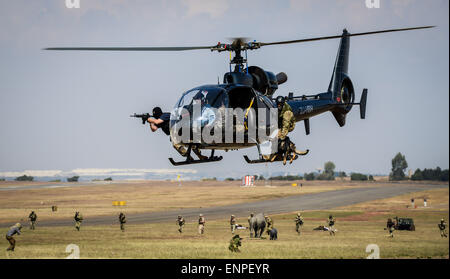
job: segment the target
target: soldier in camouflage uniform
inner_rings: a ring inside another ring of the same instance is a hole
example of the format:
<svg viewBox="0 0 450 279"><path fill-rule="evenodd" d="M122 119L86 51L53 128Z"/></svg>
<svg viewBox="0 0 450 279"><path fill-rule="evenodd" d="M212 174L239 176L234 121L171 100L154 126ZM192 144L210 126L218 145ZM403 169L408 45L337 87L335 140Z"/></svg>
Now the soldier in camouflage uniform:
<svg viewBox="0 0 450 279"><path fill-rule="evenodd" d="M231 232L233 235L236 229L236 216L232 215L231 215L230 220Z"/></svg>
<svg viewBox="0 0 450 279"><path fill-rule="evenodd" d="M440 230L441 237L446 237L447 239L446 224L443 218L442 218L439 224L438 225L438 226Z"/></svg>
<svg viewBox="0 0 450 279"><path fill-rule="evenodd" d="M387 221L386 228L388 230L390 238L391 237L392 238L394 237L393 233L395 230L395 224L390 217Z"/></svg>
<svg viewBox="0 0 450 279"><path fill-rule="evenodd" d="M279 116L278 124L279 132L278 130L279 148L283 155L283 164L286 165L287 157L290 153L291 157L290 164L295 159L297 155L304 155L308 153L308 151L298 151L296 148L294 143L290 141L289 137L287 137L288 133L294 130L296 122L292 109L288 103L286 103L284 96L277 96L276 100L278 111L278 118ZM270 159L274 161L276 156L274 156Z"/></svg>
<svg viewBox="0 0 450 279"><path fill-rule="evenodd" d="M126 220L125 213L124 215L121 211L119 215L120 228L123 233L125 230L125 226Z"/></svg>
<svg viewBox="0 0 450 279"><path fill-rule="evenodd" d="M16 223L14 226L10 227L10 228L6 235L6 238L10 244L10 246L5 250L8 251L14 251L15 247L15 239L12 237L16 234L19 235L21 234L20 231L22 229L22 225L20 223Z"/></svg>
<svg viewBox="0 0 450 279"><path fill-rule="evenodd" d="M269 233L273 228L273 220L267 215L264 216L267 226L266 227L266 233L269 234Z"/></svg>
<svg viewBox="0 0 450 279"><path fill-rule="evenodd" d="M204 217L202 213L201 215L200 213L198 222L199 224L198 229L198 233L201 234L205 233L204 232L204 227L206 222Z"/></svg>
<svg viewBox="0 0 450 279"><path fill-rule="evenodd" d="M230 241L229 248L229 250L232 252L240 252L239 247L240 245L241 247L241 243L242 237L241 239L239 235L234 235Z"/></svg>
<svg viewBox="0 0 450 279"><path fill-rule="evenodd" d="M178 228L179 233L182 233L183 232L183 228L185 224L185 222L184 218L180 215L178 215L176 222L176 223L179 227L179 230Z"/></svg>
<svg viewBox="0 0 450 279"><path fill-rule="evenodd" d="M332 215L330 215L327 221L328 226L330 235L335 235L334 225L336 220L335 219Z"/></svg>
<svg viewBox="0 0 450 279"><path fill-rule="evenodd" d="M37 219L37 216L34 211L32 211L29 216L28 218L30 219L30 230L35 230L35 223Z"/></svg>
<svg viewBox="0 0 450 279"><path fill-rule="evenodd" d="M79 231L81 226L82 220L83 222L83 217L81 213L80 212L76 212L74 217L75 223L75 228Z"/></svg>
<svg viewBox="0 0 450 279"><path fill-rule="evenodd" d="M230 221L231 231L233 235L235 233L236 225L236 219L235 215L231 215Z"/></svg>
<svg viewBox="0 0 450 279"><path fill-rule="evenodd" d="M303 223L303 218L301 214L302 213L297 213L297 215L295 219L296 227L296 231L300 236L301 230L301 226L302 226L304 222Z"/></svg>

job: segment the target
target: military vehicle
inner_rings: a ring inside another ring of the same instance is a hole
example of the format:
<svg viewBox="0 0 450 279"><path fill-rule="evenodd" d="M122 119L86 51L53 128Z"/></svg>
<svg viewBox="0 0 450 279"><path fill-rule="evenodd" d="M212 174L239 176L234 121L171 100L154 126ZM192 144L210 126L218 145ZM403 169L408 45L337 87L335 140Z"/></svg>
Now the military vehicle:
<svg viewBox="0 0 450 279"><path fill-rule="evenodd" d="M395 229L398 230L404 230L415 231L415 227L414 222L412 218L399 218L395 220L397 221L396 222Z"/></svg>

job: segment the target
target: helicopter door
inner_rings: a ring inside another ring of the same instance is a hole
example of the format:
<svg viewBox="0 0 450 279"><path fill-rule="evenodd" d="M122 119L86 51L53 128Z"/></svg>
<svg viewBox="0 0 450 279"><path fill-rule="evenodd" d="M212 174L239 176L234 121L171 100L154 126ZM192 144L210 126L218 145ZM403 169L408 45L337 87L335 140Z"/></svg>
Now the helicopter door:
<svg viewBox="0 0 450 279"><path fill-rule="evenodd" d="M264 117L266 119L259 119L257 118L258 123L258 127L265 123L267 133L270 129L270 124L271 126L270 119L270 108L272 108L274 107L270 99L265 96L258 94L257 93L257 97L258 103L257 102L258 109L263 109L265 110ZM257 112L257 117L260 117L259 112Z"/></svg>

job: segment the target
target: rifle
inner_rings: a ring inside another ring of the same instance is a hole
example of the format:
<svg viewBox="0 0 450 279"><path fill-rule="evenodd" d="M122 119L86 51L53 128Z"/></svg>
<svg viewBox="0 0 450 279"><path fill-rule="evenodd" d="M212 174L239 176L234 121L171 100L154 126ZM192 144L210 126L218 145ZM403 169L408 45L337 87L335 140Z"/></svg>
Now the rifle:
<svg viewBox="0 0 450 279"><path fill-rule="evenodd" d="M134 113L134 115L130 115L130 117L141 118L142 120L142 124L145 125L147 121L147 120L149 117L153 117L154 116L148 113L142 114L138 114Z"/></svg>

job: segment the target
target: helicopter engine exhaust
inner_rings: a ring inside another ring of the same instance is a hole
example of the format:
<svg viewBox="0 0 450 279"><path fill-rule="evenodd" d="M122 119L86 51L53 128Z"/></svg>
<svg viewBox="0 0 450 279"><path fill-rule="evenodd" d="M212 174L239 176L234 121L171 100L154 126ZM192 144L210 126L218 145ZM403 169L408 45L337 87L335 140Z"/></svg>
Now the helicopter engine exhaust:
<svg viewBox="0 0 450 279"><path fill-rule="evenodd" d="M248 67L248 72L252 78L252 87L259 92L267 96L271 97L278 88L278 85L284 84L287 80L287 75L283 72L281 72L276 75L270 71L266 71L259 67L255 66Z"/></svg>
<svg viewBox="0 0 450 279"><path fill-rule="evenodd" d="M278 85L280 85L286 82L288 78L286 74L283 72L281 72L277 74L276 77L276 78Z"/></svg>

